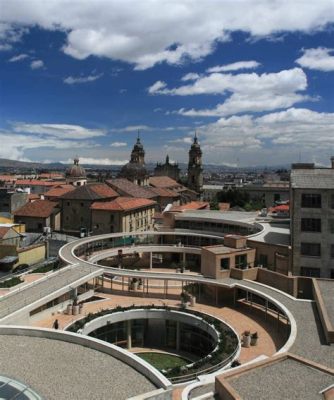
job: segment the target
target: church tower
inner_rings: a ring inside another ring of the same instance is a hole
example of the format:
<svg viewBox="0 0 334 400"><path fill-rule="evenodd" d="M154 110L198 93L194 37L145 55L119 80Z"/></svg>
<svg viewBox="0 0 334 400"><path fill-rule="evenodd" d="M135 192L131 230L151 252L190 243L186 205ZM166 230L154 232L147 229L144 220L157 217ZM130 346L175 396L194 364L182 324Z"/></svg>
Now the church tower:
<svg viewBox="0 0 334 400"><path fill-rule="evenodd" d="M196 192L201 193L203 186L203 179L202 156L202 152L198 140L196 132L195 133L194 139L189 151L188 174L188 187Z"/></svg>

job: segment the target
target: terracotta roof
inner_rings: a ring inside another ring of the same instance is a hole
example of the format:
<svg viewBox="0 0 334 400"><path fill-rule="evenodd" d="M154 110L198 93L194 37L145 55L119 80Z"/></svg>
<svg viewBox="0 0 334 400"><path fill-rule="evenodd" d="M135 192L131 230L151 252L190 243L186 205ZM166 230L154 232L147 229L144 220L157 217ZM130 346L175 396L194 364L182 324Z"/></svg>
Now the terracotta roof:
<svg viewBox="0 0 334 400"><path fill-rule="evenodd" d="M39 174L39 177L42 178L52 179L53 178L64 178L64 174L60 173L55 173L49 172L51 173L43 173Z"/></svg>
<svg viewBox="0 0 334 400"><path fill-rule="evenodd" d="M180 195L176 192L172 190L158 187L157 188L153 187L149 189L160 197L179 197Z"/></svg>
<svg viewBox="0 0 334 400"><path fill-rule="evenodd" d="M77 187L75 190L68 192L61 196L61 199L78 200L92 200L92 201L96 200L114 198L120 195L114 190L107 185L102 183L98 183L96 184L90 184Z"/></svg>
<svg viewBox="0 0 334 400"><path fill-rule="evenodd" d="M129 197L144 198L148 199L157 197L157 195L153 192L152 192L150 188L144 187L137 185L126 179L122 178L117 178L119 179L107 180L106 182L109 186L116 190L120 195Z"/></svg>
<svg viewBox="0 0 334 400"><path fill-rule="evenodd" d="M16 181L16 186L24 185L25 186L56 186L62 183L66 184L64 183L66 182L47 181L40 180L34 179L19 179L17 180Z"/></svg>
<svg viewBox="0 0 334 400"><path fill-rule="evenodd" d="M3 239L8 232L11 228L12 227L0 227L0 239Z"/></svg>
<svg viewBox="0 0 334 400"><path fill-rule="evenodd" d="M40 199L40 196L37 194L28 194L28 199L30 202L33 201Z"/></svg>
<svg viewBox="0 0 334 400"><path fill-rule="evenodd" d="M59 185L61 186L54 187L48 191L44 193L44 197L51 198L58 198L67 193L74 190L75 188L74 186L70 185Z"/></svg>
<svg viewBox="0 0 334 400"><path fill-rule="evenodd" d="M15 175L0 175L0 181L4 181L7 182L12 181L16 181L17 179Z"/></svg>
<svg viewBox="0 0 334 400"><path fill-rule="evenodd" d="M14 212L13 213L14 216L29 217L33 217L46 218L50 216L55 210L58 206L58 203L47 200L35 200L37 201L27 203L27 204L22 207Z"/></svg>
<svg viewBox="0 0 334 400"><path fill-rule="evenodd" d="M172 211L179 211L181 212L185 210L194 210L209 209L209 204L208 202L196 201L192 201L192 202L182 205L178 206L174 206L169 210Z"/></svg>
<svg viewBox="0 0 334 400"><path fill-rule="evenodd" d="M96 202L91 205L91 209L95 210L118 211L125 211L132 210L149 206L154 206L157 202L147 199L143 198L123 197L119 197L109 202Z"/></svg>
<svg viewBox="0 0 334 400"><path fill-rule="evenodd" d="M169 188L174 188L182 186L178 182L167 176L154 176L149 178L149 184L154 187Z"/></svg>

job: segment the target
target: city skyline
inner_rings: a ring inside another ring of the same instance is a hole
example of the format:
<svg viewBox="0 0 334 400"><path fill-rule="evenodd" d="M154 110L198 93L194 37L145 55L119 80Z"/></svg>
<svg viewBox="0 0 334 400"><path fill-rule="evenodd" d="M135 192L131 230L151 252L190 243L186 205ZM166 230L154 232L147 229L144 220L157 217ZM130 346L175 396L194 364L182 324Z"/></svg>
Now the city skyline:
<svg viewBox="0 0 334 400"><path fill-rule="evenodd" d="M71 163L74 155L78 153L83 164L126 164L139 129L146 154L146 162L163 161L167 153L172 161L187 162L188 152L194 133L198 132L205 164L221 164L235 166L276 165L300 161L328 165L332 151L334 124L333 88L334 64L333 44L334 1L320 1L315 4L306 1L292 2L245 1L232 2L150 1L139 2L100 1L92 3L81 1L2 1L0 22L1 92L0 138L4 145L0 148L0 157L28 161Z"/></svg>

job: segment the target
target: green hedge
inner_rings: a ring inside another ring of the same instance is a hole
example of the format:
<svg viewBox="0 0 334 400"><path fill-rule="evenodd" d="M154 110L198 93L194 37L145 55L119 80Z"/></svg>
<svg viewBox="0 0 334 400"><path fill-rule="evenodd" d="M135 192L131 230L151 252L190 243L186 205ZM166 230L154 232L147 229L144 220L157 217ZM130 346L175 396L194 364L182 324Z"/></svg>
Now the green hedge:
<svg viewBox="0 0 334 400"><path fill-rule="evenodd" d="M24 282L20 277L13 277L13 278L6 280L2 282L0 282L0 288L9 288L17 285Z"/></svg>

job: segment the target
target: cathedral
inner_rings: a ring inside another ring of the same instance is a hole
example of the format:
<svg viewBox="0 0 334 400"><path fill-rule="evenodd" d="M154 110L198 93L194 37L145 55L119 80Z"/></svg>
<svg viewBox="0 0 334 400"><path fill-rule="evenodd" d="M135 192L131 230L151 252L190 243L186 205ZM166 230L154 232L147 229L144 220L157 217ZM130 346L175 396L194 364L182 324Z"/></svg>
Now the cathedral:
<svg viewBox="0 0 334 400"><path fill-rule="evenodd" d="M194 137L193 142L189 151L188 174L188 188L198 193L201 193L203 188L203 179L202 156L202 152L198 140L196 132Z"/></svg>
<svg viewBox="0 0 334 400"><path fill-rule="evenodd" d="M131 158L129 162L123 166L118 177L124 178L140 186L149 186L149 174L145 166L145 152L138 133L137 140L131 153ZM198 140L196 132L189 152L188 171L187 169L188 177L188 188L201 195L203 184L202 153ZM154 172L154 176L166 176L176 181L179 181L180 169L177 163L169 163L169 156L167 155L165 164L157 163Z"/></svg>
<svg viewBox="0 0 334 400"><path fill-rule="evenodd" d="M145 166L145 153L144 148L140 141L139 132L136 142L131 153L131 157L129 163L125 164L122 168L119 175L120 178L125 178L134 183L140 186L147 186L148 184L149 175L147 170Z"/></svg>
<svg viewBox="0 0 334 400"><path fill-rule="evenodd" d="M159 163L158 162L154 170L154 176L167 176L176 181L180 181L180 168L179 168L177 163L170 163L169 158L167 154L165 164Z"/></svg>

